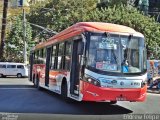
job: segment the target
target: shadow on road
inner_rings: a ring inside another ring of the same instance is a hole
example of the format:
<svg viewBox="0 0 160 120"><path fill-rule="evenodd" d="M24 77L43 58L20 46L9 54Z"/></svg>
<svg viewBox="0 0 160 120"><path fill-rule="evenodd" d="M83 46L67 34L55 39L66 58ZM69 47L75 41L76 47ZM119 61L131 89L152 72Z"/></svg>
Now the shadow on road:
<svg viewBox="0 0 160 120"><path fill-rule="evenodd" d="M108 115L121 114L125 114L132 113L132 111L126 108L122 107L118 105L109 105L109 104L105 102L101 103L95 102L78 102L66 103L61 97L61 96L49 91L42 89L43 90L38 90L34 88L30 85L0 85L0 112L19 113L38 113L55 114L59 114L82 115Z"/></svg>
<svg viewBox="0 0 160 120"><path fill-rule="evenodd" d="M19 79L27 78L29 77L25 77L17 78L17 76L4 76L6 77L2 77L2 79L13 79L11 78L16 79L14 78Z"/></svg>
<svg viewBox="0 0 160 120"><path fill-rule="evenodd" d="M4 88L8 89L6 88L10 89L14 88L18 89L23 88L34 88L34 86L32 85L0 85L0 89L4 89L2 88L6 89Z"/></svg>
<svg viewBox="0 0 160 120"><path fill-rule="evenodd" d="M118 105L108 105L110 104L103 102L105 103L91 102L80 102L82 103L73 104L72 102L71 106L77 107L78 110L82 112L82 114L89 115L106 115L121 114L125 114L132 113L132 111L123 107L122 107ZM74 114L70 112L69 114ZM78 113L73 113L76 114L80 114Z"/></svg>

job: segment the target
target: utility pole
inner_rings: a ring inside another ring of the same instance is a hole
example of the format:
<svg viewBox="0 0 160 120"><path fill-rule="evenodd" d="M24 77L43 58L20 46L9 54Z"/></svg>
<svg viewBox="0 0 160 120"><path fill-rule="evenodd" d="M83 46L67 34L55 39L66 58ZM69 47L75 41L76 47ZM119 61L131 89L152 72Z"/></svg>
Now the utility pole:
<svg viewBox="0 0 160 120"><path fill-rule="evenodd" d="M27 49L26 36L26 23L25 10L23 8L23 36L24 48L24 52L23 50L24 54L23 53L24 57L23 55L24 60L24 63L27 64Z"/></svg>
<svg viewBox="0 0 160 120"><path fill-rule="evenodd" d="M7 14L8 4L8 0L4 0L3 11L2 25L1 37L0 46L0 60L4 59L3 58L4 50L5 41L5 37L6 23Z"/></svg>

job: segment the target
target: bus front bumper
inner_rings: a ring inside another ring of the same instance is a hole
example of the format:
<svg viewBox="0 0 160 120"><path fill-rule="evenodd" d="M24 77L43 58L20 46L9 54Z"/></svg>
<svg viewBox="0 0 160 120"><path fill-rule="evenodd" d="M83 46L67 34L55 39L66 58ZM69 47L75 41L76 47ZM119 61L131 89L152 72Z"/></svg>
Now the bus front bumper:
<svg viewBox="0 0 160 120"><path fill-rule="evenodd" d="M86 82L82 81L81 80L80 90L83 95L83 96L82 100L85 101L98 101L96 102L105 101L124 101L137 102L135 101L143 102L146 98L147 85L146 85L142 88L134 88L130 89L122 88L108 88L98 87Z"/></svg>

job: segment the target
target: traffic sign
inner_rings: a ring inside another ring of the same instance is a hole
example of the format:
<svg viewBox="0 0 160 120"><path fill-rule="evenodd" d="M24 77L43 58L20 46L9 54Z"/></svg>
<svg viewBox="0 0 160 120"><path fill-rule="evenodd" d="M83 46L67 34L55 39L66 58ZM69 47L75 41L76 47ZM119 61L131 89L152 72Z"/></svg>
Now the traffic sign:
<svg viewBox="0 0 160 120"><path fill-rule="evenodd" d="M10 3L11 3L11 7L18 7L29 6L29 5L28 1L30 0L11 0Z"/></svg>

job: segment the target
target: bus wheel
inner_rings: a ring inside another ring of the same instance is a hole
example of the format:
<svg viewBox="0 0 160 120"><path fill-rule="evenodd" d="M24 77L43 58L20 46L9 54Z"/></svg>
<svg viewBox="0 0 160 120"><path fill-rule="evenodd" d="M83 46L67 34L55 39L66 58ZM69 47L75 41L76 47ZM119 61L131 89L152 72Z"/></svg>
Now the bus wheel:
<svg viewBox="0 0 160 120"><path fill-rule="evenodd" d="M116 101L110 101L111 106L112 104L116 104L118 102Z"/></svg>
<svg viewBox="0 0 160 120"><path fill-rule="evenodd" d="M35 87L38 89L40 89L39 82L39 77L37 77L34 83Z"/></svg>
<svg viewBox="0 0 160 120"><path fill-rule="evenodd" d="M22 78L22 74L20 73L18 73L17 76L17 78Z"/></svg>
<svg viewBox="0 0 160 120"><path fill-rule="evenodd" d="M71 100L72 99L68 98L67 93L68 93L67 88L67 83L66 82L62 84L61 91L61 95L63 99L67 102L70 102Z"/></svg>

